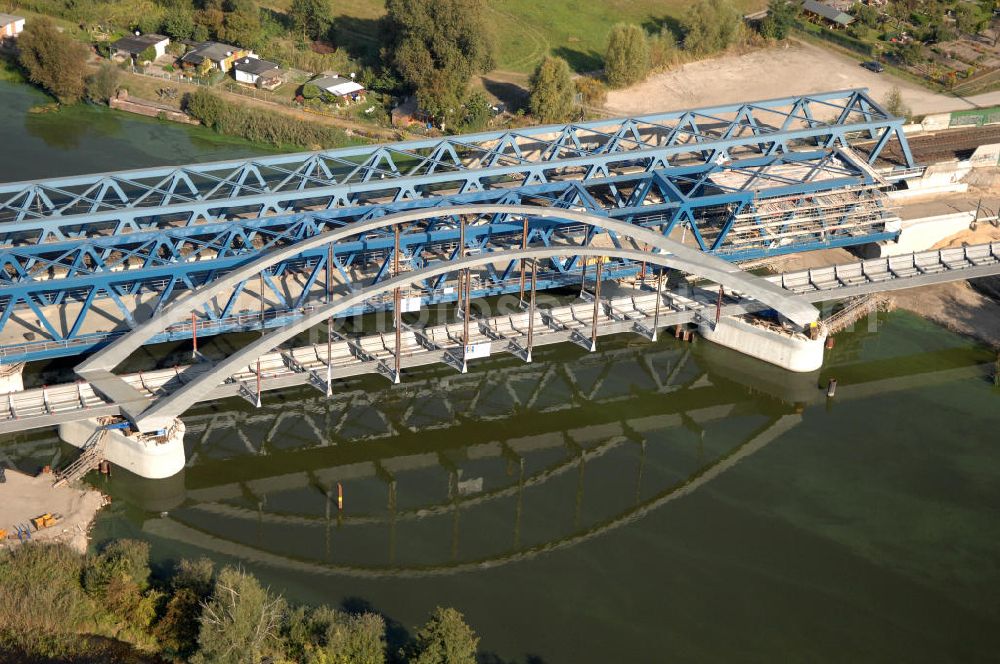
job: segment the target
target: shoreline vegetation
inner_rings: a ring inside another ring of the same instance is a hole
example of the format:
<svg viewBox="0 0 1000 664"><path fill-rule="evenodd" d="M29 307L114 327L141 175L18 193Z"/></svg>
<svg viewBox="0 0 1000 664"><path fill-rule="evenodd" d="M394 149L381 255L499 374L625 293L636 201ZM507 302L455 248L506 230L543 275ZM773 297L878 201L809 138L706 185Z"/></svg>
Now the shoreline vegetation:
<svg viewBox="0 0 1000 664"><path fill-rule="evenodd" d="M205 126L221 134L240 137L255 143L279 147L303 147L309 149L324 149L350 146L367 142L347 135L344 131L328 126L297 119L281 113L243 106L228 101L206 90L200 89L187 95L183 106L186 112Z"/></svg>
<svg viewBox="0 0 1000 664"><path fill-rule="evenodd" d="M217 570L209 559L181 560L167 574L155 575L149 566L149 543L125 539L111 542L97 554L82 555L61 544L30 543L0 554L0 662L65 662L120 661L147 664L174 662L226 664L284 663L335 664L475 664L479 639L456 609L438 607L414 633L378 613L361 599L346 601L342 608L293 606L242 568L228 566Z"/></svg>

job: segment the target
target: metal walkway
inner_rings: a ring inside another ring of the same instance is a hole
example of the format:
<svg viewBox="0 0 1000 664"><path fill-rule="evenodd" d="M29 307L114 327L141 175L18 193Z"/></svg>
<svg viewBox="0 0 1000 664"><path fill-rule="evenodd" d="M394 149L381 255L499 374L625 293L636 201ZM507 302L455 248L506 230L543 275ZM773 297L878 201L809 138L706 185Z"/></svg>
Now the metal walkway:
<svg viewBox="0 0 1000 664"><path fill-rule="evenodd" d="M594 303L586 302L548 309L537 309L533 318L525 311L484 320L470 321L466 343L464 321L422 329L401 328L401 369L443 362L458 368L469 352L479 357L503 351L524 359L529 348L570 341L590 349L597 337L629 331L651 338L653 330L698 320L713 321L716 315L735 315L764 308L759 302L728 294L718 310L718 289L708 285L685 294L664 291L659 299L653 291L628 297L600 298L595 324ZM771 276L767 278L815 302L956 280L1000 274L1000 242L906 255ZM255 403L263 392L310 384L327 394L329 381L367 373L393 377L396 361L394 332L349 339L336 337L328 343L268 353L234 372L205 397L205 401L242 395ZM0 397L0 434L49 426L62 422L120 414L120 405L98 395L90 384L82 382L32 389ZM136 373L120 377L139 395L153 402L212 370L208 362L173 369Z"/></svg>

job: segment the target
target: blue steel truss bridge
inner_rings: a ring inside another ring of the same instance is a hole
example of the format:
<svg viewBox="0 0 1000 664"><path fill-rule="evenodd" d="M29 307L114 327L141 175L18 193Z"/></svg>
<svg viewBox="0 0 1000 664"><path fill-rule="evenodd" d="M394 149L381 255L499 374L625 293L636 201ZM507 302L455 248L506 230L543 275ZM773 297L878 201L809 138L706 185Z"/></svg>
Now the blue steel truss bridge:
<svg viewBox="0 0 1000 664"><path fill-rule="evenodd" d="M898 221L884 193L890 182L916 170L901 124L863 90L847 90L666 113L308 153L0 184L0 364L85 353L103 345L157 314L176 296L208 286L261 257L327 233L392 214L464 206L525 206L587 213L650 230L709 256L739 262L786 253L888 240L898 235ZM150 342L187 338L202 321L207 334L286 325L335 290L361 291L406 270L424 269L476 254L566 244L621 247L620 236L588 225L520 212L429 216L406 227L364 232L338 243L302 251L245 280L199 312L192 327ZM513 260L502 266L487 265L468 281L474 297L525 292L524 260ZM563 254L538 263L538 289L575 285L585 278L586 261ZM458 270L424 284L423 304L456 300ZM619 257L603 267L605 280L643 275L645 262ZM886 169L879 157L889 145L906 163ZM351 315L389 305L367 305Z"/></svg>

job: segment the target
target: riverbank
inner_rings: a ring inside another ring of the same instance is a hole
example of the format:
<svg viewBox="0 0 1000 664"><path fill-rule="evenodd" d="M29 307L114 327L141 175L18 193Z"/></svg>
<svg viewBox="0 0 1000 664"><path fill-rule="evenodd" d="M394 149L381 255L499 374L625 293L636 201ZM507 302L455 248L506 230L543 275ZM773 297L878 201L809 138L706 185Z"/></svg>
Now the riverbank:
<svg viewBox="0 0 1000 664"><path fill-rule="evenodd" d="M29 526L32 519L47 513L59 516L56 525L38 530L31 526L31 542L64 543L80 554L86 553L89 541L89 532L94 520L101 508L107 504L107 498L100 492L90 488L81 489L68 486L53 487L53 476L46 473L33 477L14 470L6 469L6 483L0 484L0 529L7 530L7 538L0 541L0 550L20 546L21 542L17 537L17 527Z"/></svg>

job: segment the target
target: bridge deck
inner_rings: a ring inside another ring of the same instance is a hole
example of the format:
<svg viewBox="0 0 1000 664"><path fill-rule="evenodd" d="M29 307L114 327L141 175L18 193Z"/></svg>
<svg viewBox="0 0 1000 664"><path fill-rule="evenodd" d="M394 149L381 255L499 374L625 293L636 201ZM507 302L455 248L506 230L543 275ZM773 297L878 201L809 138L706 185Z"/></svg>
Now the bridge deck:
<svg viewBox="0 0 1000 664"><path fill-rule="evenodd" d="M769 276L768 280L813 302L1000 274L1000 242L916 253ZM309 384L325 390L328 358L331 378L335 380L367 373L385 373L394 362L394 332L333 341L328 356L326 343L267 353L260 358L261 392ZM81 381L0 396L0 434L40 428L64 422L120 413L123 405L101 397L91 384ZM409 368L443 362L454 365L461 362L464 330L461 321L420 329L406 328L401 334L401 368ZM533 347L571 341L588 346L593 323L593 303L584 302L535 311ZM657 293L640 291L634 295L601 300L596 328L598 337L630 331L647 335L654 326ZM490 351L510 352L523 357L527 342L529 322L527 311L470 321L469 345L491 343ZM661 328L715 316L716 290L710 286L690 291L687 295L664 291L656 327ZM181 367L120 376L134 389L135 395L155 401L213 366L208 362ZM257 364L241 367L206 397L211 400L256 392ZM762 309L758 302L730 292L722 308L723 315L735 315Z"/></svg>

